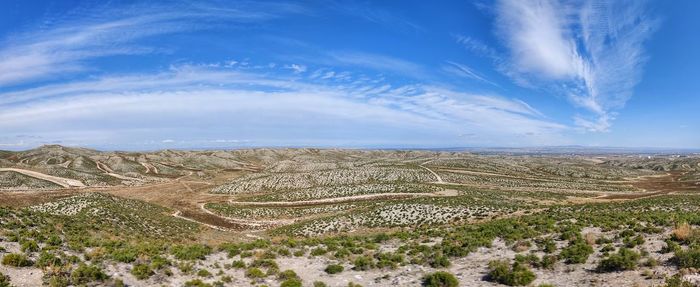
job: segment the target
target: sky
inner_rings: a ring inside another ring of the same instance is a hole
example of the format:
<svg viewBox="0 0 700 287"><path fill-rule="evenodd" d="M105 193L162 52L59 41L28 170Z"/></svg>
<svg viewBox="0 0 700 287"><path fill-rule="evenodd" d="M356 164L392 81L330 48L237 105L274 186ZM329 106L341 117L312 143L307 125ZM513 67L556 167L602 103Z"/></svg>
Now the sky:
<svg viewBox="0 0 700 287"><path fill-rule="evenodd" d="M310 147L399 148L586 146L700 148L700 73L700 36L699 1L581 1L531 0L464 1L74 1L3 1L0 5L0 150L24 150L49 143L112 150L145 150L181 148Z"/></svg>

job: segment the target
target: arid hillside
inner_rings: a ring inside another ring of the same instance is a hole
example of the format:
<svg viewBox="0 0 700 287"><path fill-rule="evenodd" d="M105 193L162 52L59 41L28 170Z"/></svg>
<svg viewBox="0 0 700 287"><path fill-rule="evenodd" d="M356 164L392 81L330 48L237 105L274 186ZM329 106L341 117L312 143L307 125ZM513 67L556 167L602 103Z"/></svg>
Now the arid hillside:
<svg viewBox="0 0 700 287"><path fill-rule="evenodd" d="M118 285L231 286L357 286L420 286L451 286L452 279L461 286L507 285L604 286L677 286L674 281L700 282L695 268L699 268L700 217L700 157L692 155L612 154L552 154L542 155L423 151L306 149L261 149L218 151L105 152L52 145L22 152L0 152L0 273L8 276L11 283L18 286Z"/></svg>

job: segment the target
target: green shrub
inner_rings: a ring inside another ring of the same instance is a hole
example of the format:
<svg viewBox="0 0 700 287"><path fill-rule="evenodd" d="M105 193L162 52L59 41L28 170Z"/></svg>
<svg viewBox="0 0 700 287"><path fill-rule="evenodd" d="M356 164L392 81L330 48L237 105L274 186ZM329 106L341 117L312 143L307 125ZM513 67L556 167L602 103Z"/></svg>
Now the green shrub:
<svg viewBox="0 0 700 287"><path fill-rule="evenodd" d="M318 256L323 255L327 253L327 250L319 247L320 248L315 248L311 250L310 255L314 256Z"/></svg>
<svg viewBox="0 0 700 287"><path fill-rule="evenodd" d="M35 241L31 240L27 241L24 241L21 245L20 250L23 252L35 252L39 251L39 247L37 243Z"/></svg>
<svg viewBox="0 0 700 287"><path fill-rule="evenodd" d="M312 286L315 287L328 287L328 286L325 282L319 281L314 281Z"/></svg>
<svg viewBox="0 0 700 287"><path fill-rule="evenodd" d="M68 277L68 275L51 275L48 281L48 285L51 287L66 287L70 285L70 281Z"/></svg>
<svg viewBox="0 0 700 287"><path fill-rule="evenodd" d="M265 273L261 270L255 267L251 267L246 270L245 275L246 277L255 279L256 278L262 278L266 277Z"/></svg>
<svg viewBox="0 0 700 287"><path fill-rule="evenodd" d="M364 256L358 256L353 262L354 265L353 270L360 271L365 271L370 269L373 268L374 264L372 259L368 257Z"/></svg>
<svg viewBox="0 0 700 287"><path fill-rule="evenodd" d="M228 252L227 253L228 257L231 258L241 253L241 250L238 244L232 243L224 243L220 245L219 245L218 249L222 251Z"/></svg>
<svg viewBox="0 0 700 287"><path fill-rule="evenodd" d="M277 254L279 254L281 256L285 256L287 257L291 255L291 253L289 249L285 248L280 248L276 250Z"/></svg>
<svg viewBox="0 0 700 287"><path fill-rule="evenodd" d="M0 287L10 287L12 286L10 282L10 277L1 273L0 274Z"/></svg>
<svg viewBox="0 0 700 287"><path fill-rule="evenodd" d="M197 259L201 260L206 259L207 255L211 254L212 248L206 245L198 244L193 244L191 245L179 245L175 246L171 249L171 253L173 254L176 259L183 260L197 260Z"/></svg>
<svg viewBox="0 0 700 287"><path fill-rule="evenodd" d="M447 272L439 271L427 275L423 277L422 285L428 287L458 287L458 281L455 276Z"/></svg>
<svg viewBox="0 0 700 287"><path fill-rule="evenodd" d="M632 248L636 246L641 245L645 242L644 238L642 235L638 235L634 237L627 237L623 238L623 242L627 248Z"/></svg>
<svg viewBox="0 0 700 287"><path fill-rule="evenodd" d="M199 279L194 279L184 283L184 286L187 287L212 287L212 285L210 284L208 284Z"/></svg>
<svg viewBox="0 0 700 287"><path fill-rule="evenodd" d="M344 271L344 267L342 265L336 264L329 264L324 270L326 273L331 274L336 274L341 272Z"/></svg>
<svg viewBox="0 0 700 287"><path fill-rule="evenodd" d="M605 244L600 250L600 252L604 254L608 254L610 252L615 250L615 248L610 244Z"/></svg>
<svg viewBox="0 0 700 287"><path fill-rule="evenodd" d="M535 275L526 265L516 262L511 266L507 262L496 260L489 262L489 267L488 280L502 284L512 286L522 286L530 284L535 279Z"/></svg>
<svg viewBox="0 0 700 287"><path fill-rule="evenodd" d="M150 263L150 267L155 270L159 270L163 268L171 265L171 262L167 259L157 255L152 258Z"/></svg>
<svg viewBox="0 0 700 287"><path fill-rule="evenodd" d="M683 280L682 275L681 277L679 273L675 275L667 278L665 282L665 287L695 287L696 285L690 282Z"/></svg>
<svg viewBox="0 0 700 287"><path fill-rule="evenodd" d="M515 261L523 264L527 264L531 266L538 266L540 259L534 254L522 255L524 254L516 254L514 260Z"/></svg>
<svg viewBox="0 0 700 287"><path fill-rule="evenodd" d="M233 261L231 266L234 268L241 269L245 268L246 266L245 262L241 260L235 260L237 261Z"/></svg>
<svg viewBox="0 0 700 287"><path fill-rule="evenodd" d="M279 269L278 264L273 260L269 259L257 259L250 263L250 267L260 267L267 268L269 272L271 270L276 271L272 273L276 273Z"/></svg>
<svg viewBox="0 0 700 287"><path fill-rule="evenodd" d="M183 273L188 274L194 271L194 264L190 262L180 262L178 265L178 269Z"/></svg>
<svg viewBox="0 0 700 287"><path fill-rule="evenodd" d="M208 277L212 276L211 272L210 272L206 269L201 269L197 272L197 276L202 277Z"/></svg>
<svg viewBox="0 0 700 287"><path fill-rule="evenodd" d="M60 237L54 234L53 233L45 242L46 244L50 246L60 246L62 243L62 241Z"/></svg>
<svg viewBox="0 0 700 287"><path fill-rule="evenodd" d="M630 249L622 247L617 253L612 254L607 258L600 261L597 267L598 272L612 272L628 270L632 270L636 269L638 260L640 259L640 254Z"/></svg>
<svg viewBox="0 0 700 287"><path fill-rule="evenodd" d="M302 282L298 279L287 279L281 283L280 287L302 287Z"/></svg>
<svg viewBox="0 0 700 287"><path fill-rule="evenodd" d="M576 264L585 263L590 255L594 252L592 247L584 242L579 240L577 240L561 251L559 257L564 260L568 264Z"/></svg>
<svg viewBox="0 0 700 287"><path fill-rule="evenodd" d="M676 251L673 260L680 268L700 268L700 248L692 248L687 250L680 250Z"/></svg>
<svg viewBox="0 0 700 287"><path fill-rule="evenodd" d="M138 251L132 248L120 248L113 250L110 254L110 256L116 261L124 263L130 263L135 261L138 256Z"/></svg>
<svg viewBox="0 0 700 287"><path fill-rule="evenodd" d="M53 254L46 251L42 251L35 265L42 268L44 267L55 266L60 266L62 263L61 259Z"/></svg>
<svg viewBox="0 0 700 287"><path fill-rule="evenodd" d="M278 274L278 279L281 280L295 279L299 279L299 276L292 270L284 270Z"/></svg>
<svg viewBox="0 0 700 287"><path fill-rule="evenodd" d="M135 276L136 278L140 280L144 280L148 278L154 274L149 265L143 264L138 264L134 265L131 271L131 274Z"/></svg>
<svg viewBox="0 0 700 287"><path fill-rule="evenodd" d="M84 284L96 281L103 281L109 278L109 276L103 272L101 268L97 266L93 265L87 265L81 263L71 274L72 284Z"/></svg>
<svg viewBox="0 0 700 287"><path fill-rule="evenodd" d="M536 241L537 245L540 249L541 250L546 253L552 253L556 251L556 244L553 239L548 237L548 238L543 239Z"/></svg>
<svg viewBox="0 0 700 287"><path fill-rule="evenodd" d="M435 256L433 259L429 260L429 265L434 268L443 268L448 267L452 264L451 263L447 257L443 255L438 255L440 256Z"/></svg>
<svg viewBox="0 0 700 287"><path fill-rule="evenodd" d="M559 260L557 256L555 255L544 255L539 262L538 261L537 267L546 269L550 269L554 267L554 264Z"/></svg>
<svg viewBox="0 0 700 287"><path fill-rule="evenodd" d="M31 266L33 263L26 255L17 253L11 253L5 255L2 260L2 264L5 265L15 267L24 267Z"/></svg>
<svg viewBox="0 0 700 287"><path fill-rule="evenodd" d="M335 252L334 257L337 258L342 259L340 258L345 258L351 254L351 253L348 249L344 248L340 248L342 249L339 249Z"/></svg>

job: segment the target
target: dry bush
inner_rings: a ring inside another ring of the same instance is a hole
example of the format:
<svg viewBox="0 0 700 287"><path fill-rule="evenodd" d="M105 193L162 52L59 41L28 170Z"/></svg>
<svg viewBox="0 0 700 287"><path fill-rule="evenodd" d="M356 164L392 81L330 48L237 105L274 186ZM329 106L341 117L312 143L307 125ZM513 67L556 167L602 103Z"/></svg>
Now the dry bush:
<svg viewBox="0 0 700 287"><path fill-rule="evenodd" d="M594 245L596 242L598 236L596 234L592 233L587 233L584 235L584 239L588 245Z"/></svg>
<svg viewBox="0 0 700 287"><path fill-rule="evenodd" d="M672 237L676 240L681 241L685 241L690 238L693 232L692 228L688 223L684 222L680 224L672 231Z"/></svg>

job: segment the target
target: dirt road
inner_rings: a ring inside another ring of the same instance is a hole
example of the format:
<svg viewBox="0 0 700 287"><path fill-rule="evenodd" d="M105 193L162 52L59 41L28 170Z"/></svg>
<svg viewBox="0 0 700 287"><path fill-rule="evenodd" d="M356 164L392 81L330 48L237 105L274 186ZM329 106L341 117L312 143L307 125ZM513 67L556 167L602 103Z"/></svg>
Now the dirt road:
<svg viewBox="0 0 700 287"><path fill-rule="evenodd" d="M49 175L34 171L22 169L12 168L0 168L0 172L14 172L18 173L35 178L51 182L61 186L65 188L76 187L86 187L82 182L78 180L65 178L54 176Z"/></svg>
<svg viewBox="0 0 700 287"><path fill-rule="evenodd" d="M280 201L258 202L244 202L231 199L229 203L233 205L246 206L284 207L291 207L308 206L342 203L364 201L408 198L419 197L437 197L450 196L450 194L435 192L437 193L387 193L371 194L321 199L315 200L293 201Z"/></svg>

